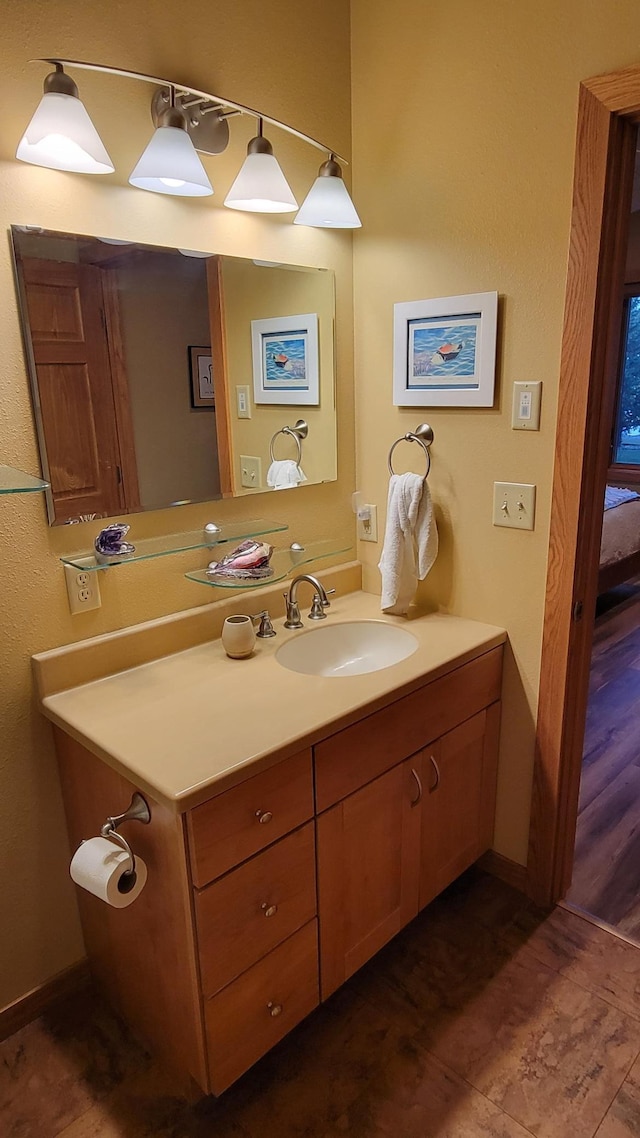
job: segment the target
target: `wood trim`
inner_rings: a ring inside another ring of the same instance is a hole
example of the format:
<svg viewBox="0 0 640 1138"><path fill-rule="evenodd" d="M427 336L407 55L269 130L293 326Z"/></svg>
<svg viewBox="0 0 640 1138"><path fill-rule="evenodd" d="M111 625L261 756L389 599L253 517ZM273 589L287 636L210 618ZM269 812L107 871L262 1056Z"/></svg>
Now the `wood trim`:
<svg viewBox="0 0 640 1138"><path fill-rule="evenodd" d="M482 855L476 864L481 869L523 893L528 893L528 876L526 867L508 858L494 850L490 849Z"/></svg>
<svg viewBox="0 0 640 1138"><path fill-rule="evenodd" d="M227 358L224 313L224 300L221 257L210 257L206 262L214 388L217 443L221 494L223 498L233 497L234 492L233 475L233 453L231 423L231 396L228 389L227 374Z"/></svg>
<svg viewBox="0 0 640 1138"><path fill-rule="evenodd" d="M600 571L598 579L598 589L599 593L605 592L640 574L640 551L636 551L629 556L604 567Z"/></svg>
<svg viewBox="0 0 640 1138"><path fill-rule="evenodd" d="M102 287L106 337L110 361L116 428L118 437L125 506L127 512L139 511L141 506L131 402L120 316L120 309L117 286L117 278L114 270L101 270Z"/></svg>
<svg viewBox="0 0 640 1138"><path fill-rule="evenodd" d="M602 106L611 113L632 118L640 113L640 68L634 66L591 78L583 83L583 87L591 92Z"/></svg>
<svg viewBox="0 0 640 1138"><path fill-rule="evenodd" d="M619 464L613 464L608 467L607 478L608 483L619 484L631 482L636 484L640 482L640 466L634 466Z"/></svg>
<svg viewBox="0 0 640 1138"><path fill-rule="evenodd" d="M71 997L87 989L91 981L88 959L84 958L38 986L0 1010L0 1043L47 1011L60 1000Z"/></svg>
<svg viewBox="0 0 640 1138"><path fill-rule="evenodd" d="M630 211L636 133L628 116L640 109L640 72L640 68L615 76L599 77L580 86L573 204L562 350L551 523L528 864L529 889L539 904L552 904L567 892L571 876L586 707L592 631L590 619L573 620L574 604L581 603L584 614L592 613L596 598L604 489L609 459L610 431L614 404L626 246Z"/></svg>

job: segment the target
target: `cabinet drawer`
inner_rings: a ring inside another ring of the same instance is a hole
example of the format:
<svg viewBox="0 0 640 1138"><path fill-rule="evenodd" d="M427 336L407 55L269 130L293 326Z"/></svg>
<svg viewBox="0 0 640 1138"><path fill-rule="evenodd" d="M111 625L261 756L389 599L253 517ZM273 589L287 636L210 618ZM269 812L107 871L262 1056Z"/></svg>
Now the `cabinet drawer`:
<svg viewBox="0 0 640 1138"><path fill-rule="evenodd" d="M316 913L315 850L314 826L311 822L213 883L195 897L195 907L203 994L207 997L217 992L312 919Z"/></svg>
<svg viewBox="0 0 640 1138"><path fill-rule="evenodd" d="M219 1095L317 1006L319 1001L317 927L314 919L205 1004L205 1020L212 1091Z"/></svg>
<svg viewBox="0 0 640 1138"><path fill-rule="evenodd" d="M281 762L210 800L188 814L188 828L191 865L194 885L202 887L297 827L312 817L314 812L311 752L306 750Z"/></svg>
<svg viewBox="0 0 640 1138"><path fill-rule="evenodd" d="M324 741L314 747L317 811L323 811L443 734L500 698L502 665L502 647L498 647L427 685Z"/></svg>

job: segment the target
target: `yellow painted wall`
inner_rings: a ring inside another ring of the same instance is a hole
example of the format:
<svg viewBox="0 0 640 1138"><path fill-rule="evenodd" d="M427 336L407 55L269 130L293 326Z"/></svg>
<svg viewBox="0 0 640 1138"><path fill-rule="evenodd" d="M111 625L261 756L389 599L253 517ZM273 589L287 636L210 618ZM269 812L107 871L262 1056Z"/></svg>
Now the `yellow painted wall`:
<svg viewBox="0 0 640 1138"><path fill-rule="evenodd" d="M452 612L505 625L509 634L496 838L497 850L523 863L526 859L536 701L538 687L559 361L570 216L575 126L579 80L640 61L640 10L634 0L533 0L526 4L505 0L401 0L391 5L381 0L352 0L354 191L364 226L355 243L354 271L358 484L367 501L386 502L388 444L426 418L435 430L431 483L441 535L441 551L436 567L420 591L423 598ZM501 297L496 402L493 410L392 408L392 303L497 289ZM533 534L491 527L493 480L532 482L538 485L537 522ZM510 430L512 382L537 379L544 380L541 433ZM377 586L379 546L361 545L369 587Z"/></svg>
<svg viewBox="0 0 640 1138"><path fill-rule="evenodd" d="M222 263L225 332L227 347L227 383L229 387L233 477L235 493L252 493L242 490L242 455L261 458L262 488L266 489L270 458L270 442L285 425L293 426L300 417L308 423L308 436L302 443L301 469L310 484L336 478L336 420L334 366L334 280L330 273L305 273L271 267L265 269L250 262L226 258ZM318 318L318 347L319 401L317 405L291 404L260 404L255 402L252 355L251 321L302 314L315 313ZM297 458L297 448L293 438L280 435L274 440L275 459ZM251 419L239 419L236 413L236 387L240 384L248 385Z"/></svg>
<svg viewBox="0 0 640 1138"><path fill-rule="evenodd" d="M188 368L189 346L208 346L211 340L206 272L203 260L188 257L159 255L155 252L146 258L139 256L116 270L115 275L126 372L130 395L140 500L145 509L159 509L172 502L190 500L197 502L220 497L220 486L215 415L212 410L197 410L192 407L191 382Z"/></svg>
<svg viewBox="0 0 640 1138"><path fill-rule="evenodd" d="M292 535L302 540L329 534L347 540L354 538L349 499L354 486L351 237L294 227L289 219L250 217L220 207L242 160L252 123L232 123L233 144L224 156L206 161L217 194L212 200L188 201L133 190L125 180L152 132L146 86L77 72L82 96L116 164L117 174L104 179L67 175L16 163L12 156L31 109L37 104L46 67L27 63L31 57L58 53L173 77L268 111L350 153L349 66L349 11L345 0L275 0L203 5L192 14L156 0L131 2L14 0L4 5L0 46L0 100L4 113L0 152L0 227L16 223L332 268L336 271L338 400L340 421L339 482L309 488L285 501L276 495L147 514L134 519L138 537L258 514L289 521ZM84 955L72 889L67 877L68 850L49 725L35 711L29 660L34 652L194 605L208 603L215 595L183 578L195 559L187 554L113 571L101 578L103 605L99 612L71 618L58 555L86 544L99 527L92 525L48 529L41 496L0 498L0 708L0 1007ZM0 460L36 472L38 464L7 239L0 251L0 341L3 350L0 372ZM321 157L298 141L272 132L278 154L300 201L315 176Z"/></svg>

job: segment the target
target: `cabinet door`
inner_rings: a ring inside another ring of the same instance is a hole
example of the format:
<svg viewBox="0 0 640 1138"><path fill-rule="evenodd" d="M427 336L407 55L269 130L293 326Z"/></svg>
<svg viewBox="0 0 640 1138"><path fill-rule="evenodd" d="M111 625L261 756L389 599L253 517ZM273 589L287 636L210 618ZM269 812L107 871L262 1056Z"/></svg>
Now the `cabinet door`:
<svg viewBox="0 0 640 1138"><path fill-rule="evenodd" d="M423 792L421 807L421 841L420 908L427 904L489 848L493 838L500 703L495 703L448 733L422 752L420 761Z"/></svg>
<svg viewBox="0 0 640 1138"><path fill-rule="evenodd" d="M317 822L318 881L320 925L321 995L324 1000L413 918L418 910L420 847L420 780L416 764L422 758L418 755L415 762L406 760L319 816Z"/></svg>

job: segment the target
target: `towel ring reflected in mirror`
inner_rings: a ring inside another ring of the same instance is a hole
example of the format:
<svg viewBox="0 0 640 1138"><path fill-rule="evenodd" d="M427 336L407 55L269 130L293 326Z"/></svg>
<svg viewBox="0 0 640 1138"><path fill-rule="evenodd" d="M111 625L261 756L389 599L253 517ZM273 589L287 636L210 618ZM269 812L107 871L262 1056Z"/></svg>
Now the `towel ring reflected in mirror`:
<svg viewBox="0 0 640 1138"><path fill-rule="evenodd" d="M306 438L308 434L308 424L303 420L298 420L293 428L287 425L275 432L271 439L269 447L270 459L271 463L275 462L274 451L274 442L279 435L288 435L295 439L297 447L297 453L296 466L300 466L302 454L302 440Z"/></svg>
<svg viewBox="0 0 640 1138"><path fill-rule="evenodd" d="M409 432L397 439L390 447L388 458L388 467L390 475L395 475L392 463L392 457L395 449L402 441L414 442L420 445L424 452L427 463L427 468L422 481L426 482L430 471L431 465L430 447L434 439L434 433L429 424L423 423L418 426L414 432Z"/></svg>

